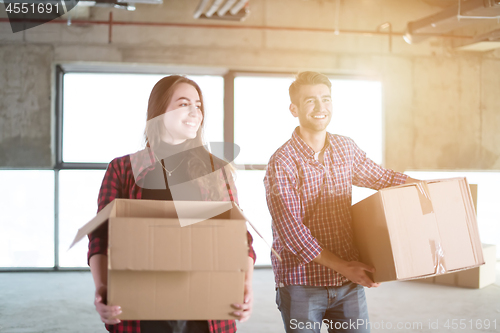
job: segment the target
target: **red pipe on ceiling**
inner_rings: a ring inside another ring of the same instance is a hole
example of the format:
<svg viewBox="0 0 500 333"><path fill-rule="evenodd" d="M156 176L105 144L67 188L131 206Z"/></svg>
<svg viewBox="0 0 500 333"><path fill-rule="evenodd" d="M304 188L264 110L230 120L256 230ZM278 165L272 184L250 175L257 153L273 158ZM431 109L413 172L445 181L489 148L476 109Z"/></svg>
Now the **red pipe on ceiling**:
<svg viewBox="0 0 500 333"><path fill-rule="evenodd" d="M100 25L117 26L121 25L126 26L140 26L163 27L197 28L220 29L240 29L257 30L278 31L311 32L349 34L363 35L367 36L376 35L404 36L406 34L402 32L385 32L373 30L355 30L343 29L337 30L333 29L313 28L288 27L276 26L235 25L209 24L176 23L164 22L139 22L113 21L110 16L110 20L105 21L95 20L71 20L71 25ZM425 34L426 36L433 37L457 38L464 39L472 39L473 36L454 35L434 34ZM20 22L40 22L44 20L28 19L16 19L0 18L0 22L9 22L13 21ZM67 20L52 20L45 23L54 24L67 24Z"/></svg>

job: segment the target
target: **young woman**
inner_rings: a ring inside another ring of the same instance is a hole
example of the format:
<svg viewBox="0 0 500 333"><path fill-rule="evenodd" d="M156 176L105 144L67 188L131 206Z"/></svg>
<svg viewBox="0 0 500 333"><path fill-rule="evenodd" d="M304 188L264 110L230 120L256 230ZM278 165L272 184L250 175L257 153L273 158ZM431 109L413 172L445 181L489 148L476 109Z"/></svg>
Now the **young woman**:
<svg viewBox="0 0 500 333"><path fill-rule="evenodd" d="M231 170L228 164L209 153L202 144L202 133L204 114L202 92L195 82L182 76L175 75L162 78L154 87L150 95L147 114L146 137L146 149L133 154L114 159L108 166L99 194L98 205L99 211L116 198L167 200L217 200L222 201L237 200ZM120 306L106 306L107 282L107 222L101 227L89 235L89 247L88 258L96 289L94 302L98 313L109 332L158 333L236 332L235 320L181 321L121 321L115 317L121 313ZM245 279L244 304L232 304L234 317L242 322L247 320L251 314L253 298L251 283L255 254L252 248L252 237L247 233L249 247L248 270Z"/></svg>

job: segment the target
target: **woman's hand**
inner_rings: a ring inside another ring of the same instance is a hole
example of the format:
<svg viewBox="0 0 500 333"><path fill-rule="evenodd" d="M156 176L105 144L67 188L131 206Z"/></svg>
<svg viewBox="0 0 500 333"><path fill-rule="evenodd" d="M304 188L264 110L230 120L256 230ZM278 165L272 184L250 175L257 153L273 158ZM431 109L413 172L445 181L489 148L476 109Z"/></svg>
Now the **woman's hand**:
<svg viewBox="0 0 500 333"><path fill-rule="evenodd" d="M95 298L94 302L96 309L100 316L103 323L112 325L120 323L120 320L115 317L122 313L121 306L110 306L106 305L107 288L103 286L97 289L95 293Z"/></svg>
<svg viewBox="0 0 500 333"><path fill-rule="evenodd" d="M96 254L91 257L89 261L92 275L96 289L94 302L96 309L100 316L103 323L112 325L120 323L120 319L114 318L123 312L119 306L107 306L107 256L102 254Z"/></svg>
<svg viewBox="0 0 500 333"><path fill-rule="evenodd" d="M232 316L233 314L240 322L244 322L247 321L250 317L252 311L253 303L253 293L251 285L251 283L248 287L246 282L245 284L244 303L242 304L232 304L232 307L236 309L236 311L232 312Z"/></svg>
<svg viewBox="0 0 500 333"><path fill-rule="evenodd" d="M237 310L231 313L231 314L235 316L241 322L247 321L250 317L252 312L253 304L253 291L252 287L253 267L254 263L252 258L249 257L248 269L245 275L244 298L244 304L232 304L232 307Z"/></svg>

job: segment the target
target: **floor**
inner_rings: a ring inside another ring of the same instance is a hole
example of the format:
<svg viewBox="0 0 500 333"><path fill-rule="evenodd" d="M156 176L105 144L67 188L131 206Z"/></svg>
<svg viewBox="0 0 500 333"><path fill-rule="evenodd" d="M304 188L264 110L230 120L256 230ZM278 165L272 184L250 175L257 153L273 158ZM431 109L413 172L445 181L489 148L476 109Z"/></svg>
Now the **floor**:
<svg viewBox="0 0 500 333"><path fill-rule="evenodd" d="M378 288L366 290L369 307L372 332L493 332L500 332L500 264L497 264L497 283L479 290L429 284L418 282L394 282L384 283ZM90 333L106 332L93 307L93 282L89 272L53 272L49 273L0 273L0 333L7 333L50 333ZM238 332L244 333L267 332L283 332L281 318L274 302L275 295L272 269L256 269L254 276L255 303L252 318L246 323L238 324ZM455 324L458 328L452 329Z"/></svg>

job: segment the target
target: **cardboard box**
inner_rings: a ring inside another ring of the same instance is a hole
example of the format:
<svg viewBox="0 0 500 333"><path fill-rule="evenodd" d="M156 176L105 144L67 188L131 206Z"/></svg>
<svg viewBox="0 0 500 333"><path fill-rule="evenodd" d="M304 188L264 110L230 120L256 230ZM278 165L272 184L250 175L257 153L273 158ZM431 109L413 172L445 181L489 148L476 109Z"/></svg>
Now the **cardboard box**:
<svg viewBox="0 0 500 333"><path fill-rule="evenodd" d="M496 282L496 246L489 244L483 244L482 247L485 264L481 266L470 269L437 276L427 279L423 279L426 282L444 285L448 285L467 288L481 289Z"/></svg>
<svg viewBox="0 0 500 333"><path fill-rule="evenodd" d="M108 220L109 235L108 254L108 305L121 305L123 313L117 318L128 320L180 320L235 319L228 314L233 311L231 304L243 302L245 272L248 264L248 251L246 221L238 207L230 202L161 201L149 200L116 199L109 204L90 221L79 230L73 244Z"/></svg>
<svg viewBox="0 0 500 333"><path fill-rule="evenodd" d="M416 280L420 282L445 285L450 285L460 287L480 289L492 284L496 282L496 245L486 244L482 244L482 248L485 264L479 267L452 273ZM477 213L477 200L478 186L475 184L469 184L474 205Z"/></svg>
<svg viewBox="0 0 500 333"><path fill-rule="evenodd" d="M360 261L375 267L377 271L370 277L376 282L421 278L479 266L484 263L474 208L469 187L465 178L448 179L420 182L416 184L406 184L381 190L352 207L353 227L357 247L360 253Z"/></svg>

